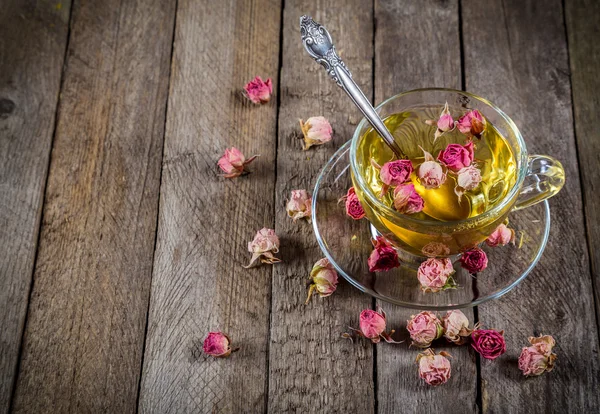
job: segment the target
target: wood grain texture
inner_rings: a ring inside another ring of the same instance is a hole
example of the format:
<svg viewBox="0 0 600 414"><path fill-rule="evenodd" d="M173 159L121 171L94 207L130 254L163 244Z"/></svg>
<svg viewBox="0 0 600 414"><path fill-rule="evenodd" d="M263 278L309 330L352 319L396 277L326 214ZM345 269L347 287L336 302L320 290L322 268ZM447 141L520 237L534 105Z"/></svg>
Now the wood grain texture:
<svg viewBox="0 0 600 414"><path fill-rule="evenodd" d="M135 1L78 2L73 6L70 40L44 208L41 233L14 405L14 412L135 412L143 347L158 203L160 169L174 8L159 1Z"/></svg>
<svg viewBox="0 0 600 414"><path fill-rule="evenodd" d="M0 376L0 412L7 412L16 372L18 355L22 337L37 244L43 198L55 120L55 116L67 38L70 4L66 1L59 10L53 2L26 3L21 1L7 1L0 8L0 103L0 258Z"/></svg>
<svg viewBox="0 0 600 414"><path fill-rule="evenodd" d="M598 41L600 37L600 3L592 0L572 0L565 2L565 7L568 41L576 139L577 141L580 172L582 183L586 226L592 273L594 281L597 321L600 320L600 172L597 167L600 163L600 130L597 126L598 112L600 105L600 80L597 75L600 67L600 45Z"/></svg>
<svg viewBox="0 0 600 414"><path fill-rule="evenodd" d="M277 81L281 6L279 1L186 1L178 2L176 30L165 144L160 209L149 324L139 408L141 412L163 413L202 412L262 412L266 406L267 360L270 295L272 268L266 265L251 269L243 269L251 257L246 248L258 229L274 226L273 205L274 196L277 98L265 106L253 105L241 95L242 86L257 75ZM226 148L234 145L247 155L261 154L250 167L252 174L235 179L224 179L215 164ZM217 359L203 355L201 344L209 331L224 331L242 349L227 359Z"/></svg>
<svg viewBox="0 0 600 414"><path fill-rule="evenodd" d="M286 1L284 11L277 167L275 227L282 240L281 254L284 262L273 268L269 393L269 412L345 412L372 413L375 407L373 375L372 344L361 340L354 344L340 336L350 326L358 326L358 316L363 309L371 307L372 299L341 279L335 295L323 299L316 295L305 305L310 270L315 262L324 257L317 243L311 224L304 219L294 222L287 216L285 207L292 190L303 189L312 192L319 172L333 153L350 138L361 116L350 100L321 67L307 55L300 40L299 17L307 13L330 30L340 55L367 96L372 94L372 4L358 0L349 2L323 1L316 6L311 1ZM325 116L333 125L334 137L331 143L303 151L298 118L306 119L313 116ZM340 236L350 240L352 220L347 220L340 228Z"/></svg>
<svg viewBox="0 0 600 414"><path fill-rule="evenodd" d="M460 89L461 71L458 1L439 2L434 0L423 2L376 0L375 5L376 28L375 47L375 101L380 102L400 92L422 87L444 87ZM418 376L418 369L415 359L420 350L407 347L410 342L406 328L406 321L419 311L400 308L381 302L380 304L388 314L389 326L398 330L398 338L406 341L403 345L378 347L377 355L378 406L381 413L405 412L434 412L457 413L476 410L477 379L475 358L469 347L447 346L443 340L433 345L436 351L445 350L452 355L452 377L446 386L433 388L426 385ZM463 310L469 319L473 322L473 311ZM446 313L439 313L440 318Z"/></svg>
<svg viewBox="0 0 600 414"><path fill-rule="evenodd" d="M599 380L598 340L582 208L581 190L574 141L567 49L561 3L557 0L542 3L533 1L501 0L487 2L484 8L479 1L464 0L463 9L466 85L469 90L491 100L513 118L525 138L530 153L550 154L561 160L566 170L566 187L550 201L552 220L549 243L540 262L524 282L501 300L487 303L479 308L480 319L487 327L506 330L507 353L494 362L482 361L482 412L577 412L596 411L600 405L598 392ZM558 360L553 372L537 378L525 379L517 368L517 359L522 348L528 344L527 337L541 333L553 335L557 341Z"/></svg>

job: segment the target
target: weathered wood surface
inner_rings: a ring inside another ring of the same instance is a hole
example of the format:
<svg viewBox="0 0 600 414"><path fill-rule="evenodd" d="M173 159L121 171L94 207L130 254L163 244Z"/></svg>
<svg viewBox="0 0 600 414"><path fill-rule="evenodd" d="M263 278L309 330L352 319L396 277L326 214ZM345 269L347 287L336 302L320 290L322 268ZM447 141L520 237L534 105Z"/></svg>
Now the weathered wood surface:
<svg viewBox="0 0 600 414"><path fill-rule="evenodd" d="M126 1L76 2L72 11L70 39L44 207L40 240L14 403L14 412L135 412L141 364L152 264L158 197L174 7L162 1Z"/></svg>
<svg viewBox="0 0 600 414"><path fill-rule="evenodd" d="M416 2L406 1L376 0L375 5L376 31L375 44L375 102L378 103L398 93L416 88L436 86L461 89L461 69L458 1L440 2L436 1ZM418 310L410 310L379 302L387 313L390 327L398 329L397 338L407 341L401 345L377 347L378 408L381 413L410 412L420 413L427 412L461 413L476 410L477 380L475 359L468 347L447 346L443 340L437 341L436 351L445 350L452 355L452 377L447 385L433 389L420 380L415 360L420 350L416 348L408 348L410 341L406 328L406 321ZM473 312L469 309L464 311L468 318L473 322ZM443 316L446 312L439 312L438 316Z"/></svg>
<svg viewBox="0 0 600 414"><path fill-rule="evenodd" d="M498 301L486 303L479 308L480 320L489 328L504 329L508 352L496 362L482 361L482 412L578 412L597 411L600 404L599 383L598 338L583 218L581 191L574 139L567 48L561 4L559 0L547 2L489 1L484 8L479 1L465 0L463 4L463 17L466 89L490 99L514 119L526 140L530 152L553 155L560 159L565 167L567 183L562 191L550 201L552 221L549 243L540 262L530 276L515 290ZM517 359L523 346L527 346L527 336L553 334L557 341L558 361L554 372L537 378L525 379L517 368Z"/></svg>
<svg viewBox="0 0 600 414"><path fill-rule="evenodd" d="M600 320L600 171L598 167L600 163L600 130L598 126L598 110L600 106L600 79L598 75L600 64L600 3L592 0L571 0L564 3L565 7L570 63L575 131L578 153L580 174L583 188L583 196L587 235L591 266L594 285L597 320Z"/></svg>
<svg viewBox="0 0 600 414"><path fill-rule="evenodd" d="M208 1L179 1L178 7L164 152L160 208L147 342L139 407L142 412L263 412L266 406L270 298L272 267L266 265L251 269L243 269L250 257L247 247L258 229L274 227L274 200L277 99L264 106L254 106L240 94L243 85L257 75L273 78L276 92L279 48L281 6L279 1L222 1L217 3ZM251 166L252 174L232 180L221 177L216 162L227 147L235 146L247 155L261 154ZM226 332L241 349L228 359L217 359L203 355L202 344L208 331Z"/></svg>
<svg viewBox="0 0 600 414"><path fill-rule="evenodd" d="M67 39L70 4L66 1L59 10L50 2L27 3L16 0L4 2L0 10L0 255L0 365L0 412L7 412L15 378L35 258L45 185Z"/></svg>
<svg viewBox="0 0 600 414"><path fill-rule="evenodd" d="M360 340L354 344L340 336L350 326L358 326L358 316L363 309L371 307L371 298L355 289L340 277L339 288L333 296L323 299L315 295L309 304L305 305L308 277L313 264L324 256L318 245L311 225L305 219L294 222L286 215L285 205L293 189L303 189L312 192L319 172L336 150L351 137L361 115L352 103L321 67L311 60L300 43L299 16L308 14L329 28L340 54L367 95L372 95L372 4L359 0L346 2L326 1L319 3L318 9L311 1L286 1L283 19L283 34L281 72L275 215L275 229L282 239L281 255L283 262L273 268L273 278L269 376L269 412L348 412L369 413L375 410L373 375L372 345L367 341ZM302 152L298 118L306 119L312 116L326 116L334 128L334 139L329 143ZM352 224L364 225L347 220L338 237L350 239Z"/></svg>

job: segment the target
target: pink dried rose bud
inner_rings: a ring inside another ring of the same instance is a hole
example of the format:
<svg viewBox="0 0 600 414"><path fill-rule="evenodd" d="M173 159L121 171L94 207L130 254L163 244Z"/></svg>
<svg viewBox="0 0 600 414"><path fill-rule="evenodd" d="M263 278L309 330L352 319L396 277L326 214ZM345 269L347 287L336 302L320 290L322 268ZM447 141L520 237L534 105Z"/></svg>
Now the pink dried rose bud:
<svg viewBox="0 0 600 414"><path fill-rule="evenodd" d="M473 190L478 187L482 180L481 173L479 169L473 165L463 168L458 171L457 179L456 180L457 184L454 190L458 197L459 201L461 200L463 194L467 191Z"/></svg>
<svg viewBox="0 0 600 414"><path fill-rule="evenodd" d="M483 250L478 247L474 247L464 252L461 256L460 260L461 266L472 274L474 274L482 271L486 268L488 263L488 259L486 254Z"/></svg>
<svg viewBox="0 0 600 414"><path fill-rule="evenodd" d="M473 331L471 335L472 343L472 347L483 357L487 359L493 360L505 353L506 349L505 339L504 341L503 331L477 329Z"/></svg>
<svg viewBox="0 0 600 414"><path fill-rule="evenodd" d="M225 174L223 176L227 178L235 178L243 174L250 173L244 168L259 156L255 155L248 159L246 159L243 153L238 148L233 147L226 149L224 154L218 161L218 165Z"/></svg>
<svg viewBox="0 0 600 414"><path fill-rule="evenodd" d="M346 195L339 200L341 201L345 201L346 214L355 220L358 220L364 218L366 214L359 200L353 187L350 187Z"/></svg>
<svg viewBox="0 0 600 414"><path fill-rule="evenodd" d="M500 224L489 237L485 241L488 246L493 247L500 246L504 246L509 243L515 243L515 234L514 230L509 228L504 224Z"/></svg>
<svg viewBox="0 0 600 414"><path fill-rule="evenodd" d="M394 206L396 210L403 214L414 214L422 211L424 207L424 200L415 190L414 184L410 183L397 186L394 191Z"/></svg>
<svg viewBox="0 0 600 414"><path fill-rule="evenodd" d="M387 162L381 167L380 174L380 178L383 183L389 186L397 186L402 184L410 180L410 175L412 174L413 170L412 164L410 160L403 160L396 160Z"/></svg>
<svg viewBox="0 0 600 414"><path fill-rule="evenodd" d="M269 77L264 83L260 76L256 76L255 78L244 86L245 96L252 102L256 104L264 104L269 102L272 94L272 82Z"/></svg>
<svg viewBox="0 0 600 414"><path fill-rule="evenodd" d="M386 333L386 313L378 306L376 311L368 309L363 310L360 315L360 329L349 328L359 336L369 339L374 343L378 343L382 337L387 343L400 343L393 340L391 336L396 331L392 330ZM341 336L351 339L351 335L346 333Z"/></svg>
<svg viewBox="0 0 600 414"><path fill-rule="evenodd" d="M304 150L308 150L312 146L322 145L327 142L331 141L333 131L330 123L325 117L321 116L307 118L307 121L299 120L304 139Z"/></svg>
<svg viewBox="0 0 600 414"><path fill-rule="evenodd" d="M430 153L421 148L424 154L424 161L417 170L417 175L421 184L424 188L430 189L439 188L445 182L447 177L441 164L436 161Z"/></svg>
<svg viewBox="0 0 600 414"><path fill-rule="evenodd" d="M471 141L464 145L457 144L450 144L442 151L438 155L437 159L449 169L454 172L457 172L463 168L468 167L473 162L474 156L474 143Z"/></svg>
<svg viewBox="0 0 600 414"><path fill-rule="evenodd" d="M400 266L400 262L397 251L392 246L384 237L379 236L373 241L374 249L368 259L369 271L374 272L388 271L389 270Z"/></svg>
<svg viewBox="0 0 600 414"><path fill-rule="evenodd" d="M295 221L298 219L305 217L310 221L311 213L311 209L312 199L307 192L308 191L301 189L303 190L292 190L290 199L286 206L286 210L289 217L290 217Z"/></svg>
<svg viewBox="0 0 600 414"><path fill-rule="evenodd" d="M451 367L450 362L447 358L451 355L443 351L436 355L433 349L429 348L422 353L418 354L416 361L419 365L419 375L421 379L425 380L426 383L433 386L441 385L447 382L451 375Z"/></svg>
<svg viewBox="0 0 600 414"><path fill-rule="evenodd" d="M430 257L435 257L446 256L450 254L450 248L446 245L442 243L438 242L431 242L422 247L421 251L425 256Z"/></svg>
<svg viewBox="0 0 600 414"><path fill-rule="evenodd" d="M548 335L544 335L539 337L530 337L529 340L532 346L523 348L518 361L519 368L525 376L539 376L545 372L549 372L553 369L555 360L558 357L551 351L555 344L553 337Z"/></svg>
<svg viewBox="0 0 600 414"><path fill-rule="evenodd" d="M410 335L412 341L411 346L415 346L421 348L428 348L434 340L440 338L443 334L443 327L441 322L435 314L429 311L423 311L416 315L411 315L411 319L407 321L407 329Z"/></svg>
<svg viewBox="0 0 600 414"><path fill-rule="evenodd" d="M469 137L476 136L474 137L480 138L485 128L486 120L478 110L471 110L459 119L457 123L457 127L459 131Z"/></svg>
<svg viewBox="0 0 600 414"><path fill-rule="evenodd" d="M230 344L231 342L229 337L225 334L221 332L209 332L203 343L203 352L208 355L215 357L225 357L229 356L232 352L236 352L240 348L232 348Z"/></svg>
<svg viewBox="0 0 600 414"><path fill-rule="evenodd" d="M444 332L444 337L449 341L461 346L467 341L473 330L469 328L469 321L462 311L458 310L449 310L442 319L442 321Z"/></svg>
<svg viewBox="0 0 600 414"><path fill-rule="evenodd" d="M421 289L426 292L438 292L449 288L456 287L451 275L455 272L451 260L448 258L430 258L420 264L417 273L418 279L421 285Z"/></svg>
<svg viewBox="0 0 600 414"><path fill-rule="evenodd" d="M272 264L280 262L281 260L273 255L279 251L279 239L273 229L263 228L257 232L253 240L248 243L248 249L252 256L249 265L244 267L249 268L258 265L259 263Z"/></svg>
<svg viewBox="0 0 600 414"><path fill-rule="evenodd" d="M313 267L310 274L310 278L312 282L310 285L307 298L305 303L307 305L312 295L315 290L321 297L325 297L329 296L335 292L338 282L338 274L328 259L324 258L316 262Z"/></svg>

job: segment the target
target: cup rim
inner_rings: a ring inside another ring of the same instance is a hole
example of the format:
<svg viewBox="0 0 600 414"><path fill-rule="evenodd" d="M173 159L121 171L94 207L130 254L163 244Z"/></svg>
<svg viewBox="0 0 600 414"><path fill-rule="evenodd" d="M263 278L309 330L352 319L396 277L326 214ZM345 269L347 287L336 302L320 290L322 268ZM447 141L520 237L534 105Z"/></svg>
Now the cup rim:
<svg viewBox="0 0 600 414"><path fill-rule="evenodd" d="M446 226L461 225L466 225L478 222L491 216L503 210L507 205L516 200L527 173L527 164L528 154L525 142L518 128L512 119L499 108L489 100L468 92L447 88L420 88L403 92L393 96L385 100L375 107L376 111L393 101L407 95L422 92L429 92L433 91L442 92L449 92L461 94L478 101L488 106L498 113L512 130L521 149L521 155L519 160L517 178L513 186L507 196L498 204L489 210L481 214L461 220L446 221L428 220L418 219L400 213L380 201L358 172L358 167L356 161L356 153L359 140L361 136L360 132L368 122L366 118L362 118L354 132L350 149L350 164L353 177L358 182L369 202L376 206L377 209L386 213L399 220L422 225L442 225Z"/></svg>

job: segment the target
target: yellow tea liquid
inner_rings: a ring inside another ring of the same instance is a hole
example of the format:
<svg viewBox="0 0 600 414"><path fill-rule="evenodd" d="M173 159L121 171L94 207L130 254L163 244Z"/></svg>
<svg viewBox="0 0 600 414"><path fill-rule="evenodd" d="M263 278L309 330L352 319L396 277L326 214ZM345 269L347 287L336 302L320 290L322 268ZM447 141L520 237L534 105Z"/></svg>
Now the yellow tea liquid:
<svg viewBox="0 0 600 414"><path fill-rule="evenodd" d="M457 128L442 135L434 141L435 126L428 125L425 120L437 120L444 105L433 105L413 108L408 111L392 115L386 118L384 122L404 152L412 162L414 171L411 178L416 190L425 202L423 211L409 216L416 219L443 222L462 220L480 215L500 203L516 182L517 163L509 143L488 120L480 139L472 138L475 145L474 162L481 172L482 180L476 189L465 192L460 201L454 190L456 185L456 174L447 174L446 182L438 189L425 189L419 182L416 172L424 157L421 147L430 153L434 158L451 143L465 145L467 138ZM371 222L378 228L383 226L407 249L419 254L424 246L431 242L443 243L450 248L452 254L473 246L484 240L495 227L503 221L507 213L492 218L487 222L480 222L473 228L456 227L456 231L439 234L427 231L427 226L409 225L403 224L378 210L377 206L368 203L361 189L355 181L354 187ZM380 165L397 158L377 133L370 128L361 138L357 147L357 163L360 173L374 194L380 194L382 184L379 178L379 171L372 165L371 159ZM393 209L393 190L380 200ZM464 109L451 108L451 113L455 120L465 113Z"/></svg>

